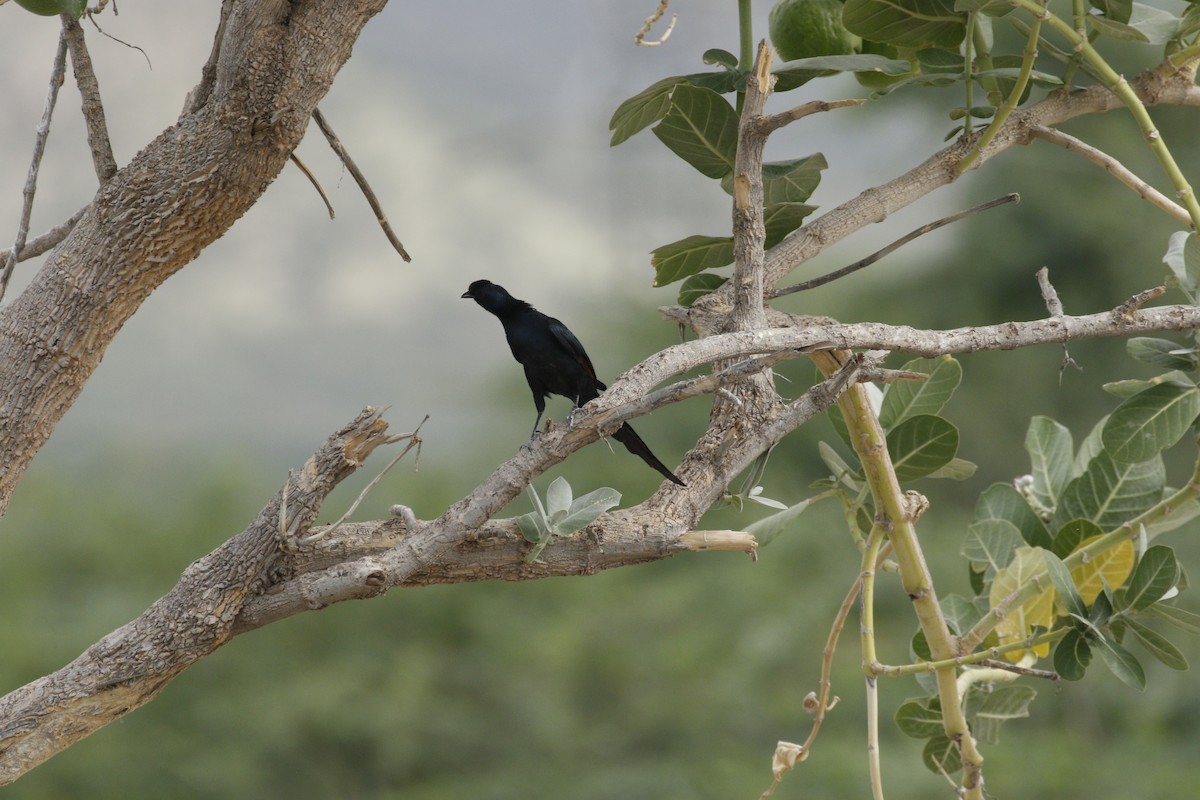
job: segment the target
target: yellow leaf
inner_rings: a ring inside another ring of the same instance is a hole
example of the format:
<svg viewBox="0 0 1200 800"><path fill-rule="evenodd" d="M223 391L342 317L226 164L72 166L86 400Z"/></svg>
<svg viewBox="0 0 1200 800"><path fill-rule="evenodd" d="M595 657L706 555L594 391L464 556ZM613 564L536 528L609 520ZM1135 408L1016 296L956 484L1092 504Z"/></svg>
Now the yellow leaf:
<svg viewBox="0 0 1200 800"><path fill-rule="evenodd" d="M1006 615L997 625L995 629L999 644L1003 645L1027 639L1034 634L1034 627L1049 629L1053 620L1055 594L1046 572L1041 548L1023 547L1016 550L1012 561L1005 567L997 572L989 591L989 605L993 609L1010 594L1036 578L1045 587L1019 605L1010 607ZM1043 643L1032 649L1039 658L1049 655L1050 643ZM1014 663L1019 661L1026 655L1024 649L1006 653L1006 658Z"/></svg>
<svg viewBox="0 0 1200 800"><path fill-rule="evenodd" d="M1091 606L1104 588L1105 582L1109 587L1116 588L1124 584L1133 569L1135 557L1135 551L1131 541L1125 540L1115 547L1099 555L1071 570L1071 576L1085 604ZM1081 542L1077 550L1097 539L1098 535Z"/></svg>

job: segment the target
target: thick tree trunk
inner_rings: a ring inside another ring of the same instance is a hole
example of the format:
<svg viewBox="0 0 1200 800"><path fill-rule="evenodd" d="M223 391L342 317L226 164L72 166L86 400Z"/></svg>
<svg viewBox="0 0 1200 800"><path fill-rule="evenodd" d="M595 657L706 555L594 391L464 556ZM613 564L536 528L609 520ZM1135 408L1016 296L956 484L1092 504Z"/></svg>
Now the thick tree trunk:
<svg viewBox="0 0 1200 800"><path fill-rule="evenodd" d="M237 2L225 1L211 59L178 122L161 134L102 186L70 234L53 252L27 289L0 313L0 514L6 509L14 487L63 414L71 407L117 332L152 291L219 237L255 203L282 168L303 136L312 112L328 89L366 22L385 5L385 0L318 0Z"/></svg>

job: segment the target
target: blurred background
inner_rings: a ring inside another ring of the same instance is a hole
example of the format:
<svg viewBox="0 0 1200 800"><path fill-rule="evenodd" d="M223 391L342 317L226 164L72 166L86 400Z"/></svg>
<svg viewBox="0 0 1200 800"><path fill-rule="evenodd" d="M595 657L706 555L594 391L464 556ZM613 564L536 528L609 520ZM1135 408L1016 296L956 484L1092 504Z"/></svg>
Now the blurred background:
<svg viewBox="0 0 1200 800"><path fill-rule="evenodd" d="M365 405L388 405L393 431L411 430L428 413L419 472L408 461L388 475L357 515L377 519L396 501L432 518L524 443L534 409L496 321L460 295L470 281L486 276L565 322L581 337L605 380L678 338L654 309L674 302L677 287L651 289L650 249L691 234L728 231L729 199L645 132L612 150L606 125L617 104L664 76L700 71L706 48L737 49L736 4L706 0L680 5L673 35L662 47L635 48L633 36L657 3L392 3L368 25L322 108L373 186L414 263L404 265L389 247L358 190L314 128L298 152L333 198L335 221L300 172L290 166L231 232L153 294L108 350L103 363L21 483L0 534L0 693L56 669L170 589L186 565L242 529L295 466ZM752 562L735 554L697 555L581 579L427 588L305 615L237 639L174 682L153 702L21 778L5 797L703 798L756 797L769 783L774 742L808 735L801 698L816 687L829 622L858 569L836 507L818 507ZM846 265L927 221L1011 190L1023 201L926 236L863 273L777 304L787 310L929 327L949 327L1045 316L1033 273L1046 265L1069 314L1105 310L1163 279L1162 253L1176 225L1091 165L1042 143L1006 155L803 266L797 281ZM1174 673L1146 660L1151 686L1139 695L1096 667L1081 685L1039 685L1032 719L1011 722L985 754L989 789L1001 796L1179 798L1177 766L1194 755L1200 694L1191 673ZM1029 470L1022 444L1030 415L1051 414L1081 438L1113 404L1102 382L1146 375L1115 341L1071 345L1082 370L1059 373L1061 347L964 357L964 384L945 413L962 429L960 456L982 465L970 481L917 484L934 503L921 528L940 593L969 592L958 546L980 490ZM219 4L125 2L98 20L110 39L85 22L119 164L174 121L209 52ZM812 201L827 209L914 166L940 147L958 96L931 90L806 119L771 138L769 160L823 152L831 165ZM10 4L0 8L0 218L14 228L59 26ZM808 761L779 787L776 798L862 796L868 791L858 645L850 630L839 651L833 691L841 697ZM56 109L30 235L38 235L88 202L96 188L71 78ZM890 798L950 796L946 783L920 766L920 743L896 733L890 714L919 687L901 680L881 684L884 777ZM609 484L635 504L655 490L658 476L601 443L574 456L537 485L564 474L579 491ZM821 418L776 448L764 494L794 504L823 473L815 443L832 432ZM1116 113L1065 126L1165 189L1133 123ZM705 425L706 401L697 398L644 419L637 427L660 458L674 465ZM904 663L914 623L898 584L880 586L883 659ZM1153 112L1186 172L1200 176L1194 112L1163 108ZM776 110L808 100L867 95L851 77L836 77L772 99ZM323 516L337 518L387 456L335 492ZM1200 556L1194 524L1166 539L1192 569ZM706 525L739 529L768 510L713 511ZM1149 46L1120 64L1127 75L1157 60ZM783 370L795 395L811 381L811 367ZM1169 461L1175 483L1186 479L1190 452ZM766 34L767 1L756 5L756 37ZM39 264L18 265L13 297ZM1176 639L1193 662L1200 656L1196 639Z"/></svg>

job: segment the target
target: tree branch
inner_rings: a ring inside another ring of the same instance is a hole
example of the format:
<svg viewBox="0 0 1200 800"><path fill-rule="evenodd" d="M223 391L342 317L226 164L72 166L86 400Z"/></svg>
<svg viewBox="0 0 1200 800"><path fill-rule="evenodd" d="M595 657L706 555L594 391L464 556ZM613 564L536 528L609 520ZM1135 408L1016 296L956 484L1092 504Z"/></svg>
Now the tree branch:
<svg viewBox="0 0 1200 800"><path fill-rule="evenodd" d="M373 449L386 440L386 425L377 410L368 408L348 425L331 436L287 482L247 529L186 569L177 585L136 619L107 635L62 669L15 690L0 699L0 786L8 783L70 745L149 701L171 680L196 661L217 649L233 635L233 625L247 600L292 570L285 544L310 527L329 492L360 466Z"/></svg>

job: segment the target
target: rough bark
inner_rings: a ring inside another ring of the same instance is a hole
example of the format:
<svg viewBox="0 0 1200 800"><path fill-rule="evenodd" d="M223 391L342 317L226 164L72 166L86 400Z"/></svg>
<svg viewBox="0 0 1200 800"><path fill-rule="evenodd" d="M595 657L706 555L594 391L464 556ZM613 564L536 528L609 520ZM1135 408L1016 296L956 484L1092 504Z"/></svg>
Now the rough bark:
<svg viewBox="0 0 1200 800"><path fill-rule="evenodd" d="M4 510L21 475L85 385L116 333L156 287L192 260L248 210L279 173L303 135L312 112L347 59L363 24L384 6L385 0L342 2L319 0L234 2L226 1L209 71L182 117L103 183L73 230L49 257L26 290L0 313L0 513Z"/></svg>

